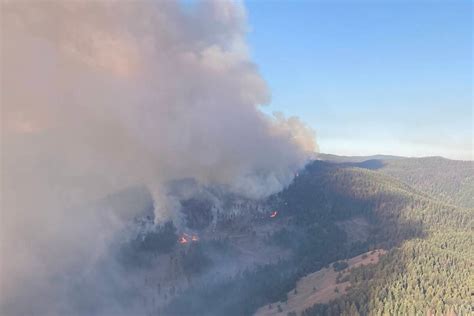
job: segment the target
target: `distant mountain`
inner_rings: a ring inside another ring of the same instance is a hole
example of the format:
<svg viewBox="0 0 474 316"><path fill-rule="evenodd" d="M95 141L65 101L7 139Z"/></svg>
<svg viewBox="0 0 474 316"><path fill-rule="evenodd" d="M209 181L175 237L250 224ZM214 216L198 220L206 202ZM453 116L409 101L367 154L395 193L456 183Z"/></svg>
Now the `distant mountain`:
<svg viewBox="0 0 474 316"><path fill-rule="evenodd" d="M406 158L401 156L387 155L382 155L382 154L367 156L343 156L331 154L319 153L316 156L317 159L327 161L339 163L347 163L345 162L354 163L361 162L369 160L393 160Z"/></svg>

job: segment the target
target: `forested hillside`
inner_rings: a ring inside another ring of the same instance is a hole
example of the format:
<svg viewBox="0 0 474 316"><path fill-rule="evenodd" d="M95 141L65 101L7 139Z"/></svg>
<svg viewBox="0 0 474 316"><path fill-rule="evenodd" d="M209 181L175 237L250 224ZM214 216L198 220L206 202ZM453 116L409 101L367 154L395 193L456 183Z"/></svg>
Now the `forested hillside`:
<svg viewBox="0 0 474 316"><path fill-rule="evenodd" d="M383 166L372 171L392 178L401 180L398 186L386 186L382 180L379 187L386 192L400 192L406 201L411 201L402 209L398 209L392 204L385 212L399 214L398 220L402 222L420 223L418 236L410 237L396 246L374 266L365 266L353 270L350 277L351 287L348 294L328 304L318 304L304 312L303 316L320 315L450 315L469 315L473 309L471 293L474 280L474 254L472 250L474 242L473 224L474 210L452 205L456 203L462 205L469 204L472 196L467 193L473 190L472 162L451 161L441 158L424 158L422 159L403 159L384 161ZM420 192L410 188L406 183L412 184ZM430 197L426 192L432 193L435 197Z"/></svg>
<svg viewBox="0 0 474 316"><path fill-rule="evenodd" d="M321 154L317 157L322 160L343 165L371 169L390 176L419 190L428 193L433 198L439 199L443 202L466 207L474 207L474 161L462 161L452 160L440 157L410 158L383 155L369 156L341 156Z"/></svg>
<svg viewBox="0 0 474 316"><path fill-rule="evenodd" d="M362 168L349 162L341 163L314 161L298 174L293 183L285 190L269 198L266 203L270 208L279 211L274 223L281 222L280 228L267 233L266 244L286 249L291 255L282 257L277 263L251 268L232 277L213 283L196 284L170 302L163 312L172 315L250 315L258 308L275 301L286 302L288 291L294 287L298 279L335 261L351 257L372 249L383 248L389 251L377 265L358 268L353 271L350 276L352 286L347 295L325 305L317 305L305 311L304 315L364 315L425 313L430 311L437 314L452 312L461 315L469 310L470 295L469 288L472 277L473 209L457 206L438 197L434 198L420 186L413 186L395 176L377 168ZM367 230L368 239L352 241L341 223L348 222L358 225L354 218L363 218L369 225L358 228ZM256 221L249 227L249 234L254 235L260 222ZM211 298L216 303L210 306L208 302ZM223 247L232 247L230 242Z"/></svg>
<svg viewBox="0 0 474 316"><path fill-rule="evenodd" d="M380 171L431 195L436 198L447 203L467 207L474 207L474 162L470 161L456 161L438 157L430 157L426 158L411 158L395 160L387 160L383 162L383 166Z"/></svg>

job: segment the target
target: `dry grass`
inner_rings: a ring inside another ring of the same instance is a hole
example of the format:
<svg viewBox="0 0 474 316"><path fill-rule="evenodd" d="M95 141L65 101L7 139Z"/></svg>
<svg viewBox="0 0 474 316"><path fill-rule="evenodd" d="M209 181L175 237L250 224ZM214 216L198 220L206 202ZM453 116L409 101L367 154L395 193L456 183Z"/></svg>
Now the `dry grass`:
<svg viewBox="0 0 474 316"><path fill-rule="evenodd" d="M324 268L302 278L297 282L295 295L295 289L288 292L288 302L277 302L264 306L257 310L255 315L259 316L282 315L286 316L288 312L295 312L300 313L304 310L318 303L326 303L344 294L350 285L350 282L337 283L336 279L339 272L335 272L332 266L328 268ZM341 271L343 276L348 274L350 269L363 265L374 264L378 262L379 256L385 254L385 250L380 249L372 252L365 253L347 260L348 266L345 270ZM278 310L278 304L281 307L281 311Z"/></svg>

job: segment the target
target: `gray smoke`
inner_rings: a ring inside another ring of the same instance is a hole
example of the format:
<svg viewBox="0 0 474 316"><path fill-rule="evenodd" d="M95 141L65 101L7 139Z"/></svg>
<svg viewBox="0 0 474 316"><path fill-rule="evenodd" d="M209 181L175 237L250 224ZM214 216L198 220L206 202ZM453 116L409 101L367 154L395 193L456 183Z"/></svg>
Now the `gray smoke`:
<svg viewBox="0 0 474 316"><path fill-rule="evenodd" d="M242 5L224 1L214 1L185 6L176 1L2 1L1 8L1 216L1 307L23 315L34 309L40 314L59 314L55 293L63 291L68 281L62 278L63 272L84 274L104 256L104 246L114 233L124 226L120 218L104 215L104 208L91 203L112 192L132 186L145 185L152 192L156 221L175 216L177 204L167 198L164 184L176 179L190 178L203 185L225 186L229 191L251 199L259 199L278 191L290 183L296 170L302 167L316 149L314 133L296 118L286 118L281 115L267 116L258 107L269 102L269 92L255 65L250 61L245 42L246 26L245 11Z"/></svg>

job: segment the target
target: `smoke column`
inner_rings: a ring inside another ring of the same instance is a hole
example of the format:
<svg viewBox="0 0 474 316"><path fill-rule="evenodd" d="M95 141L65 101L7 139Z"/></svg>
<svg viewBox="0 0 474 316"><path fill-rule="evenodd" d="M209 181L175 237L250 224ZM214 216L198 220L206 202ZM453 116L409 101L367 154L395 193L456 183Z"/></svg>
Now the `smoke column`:
<svg viewBox="0 0 474 316"><path fill-rule="evenodd" d="M87 267L96 263L108 238L122 224L118 221L105 221L97 208L84 206L115 191L135 185L146 185L153 194L157 221L174 215L162 188L164 183L172 179L193 178L199 183L223 185L230 191L256 200L282 189L316 149L314 134L296 118L286 118L281 115L269 116L260 111L259 107L269 102L269 92L255 65L250 61L245 42L246 26L245 11L242 5L224 1L206 2L184 6L176 1L27 1L1 1L1 309L12 314L71 314L71 306L58 306L58 293L67 291L67 273L87 273ZM110 314L119 315L119 309Z"/></svg>

